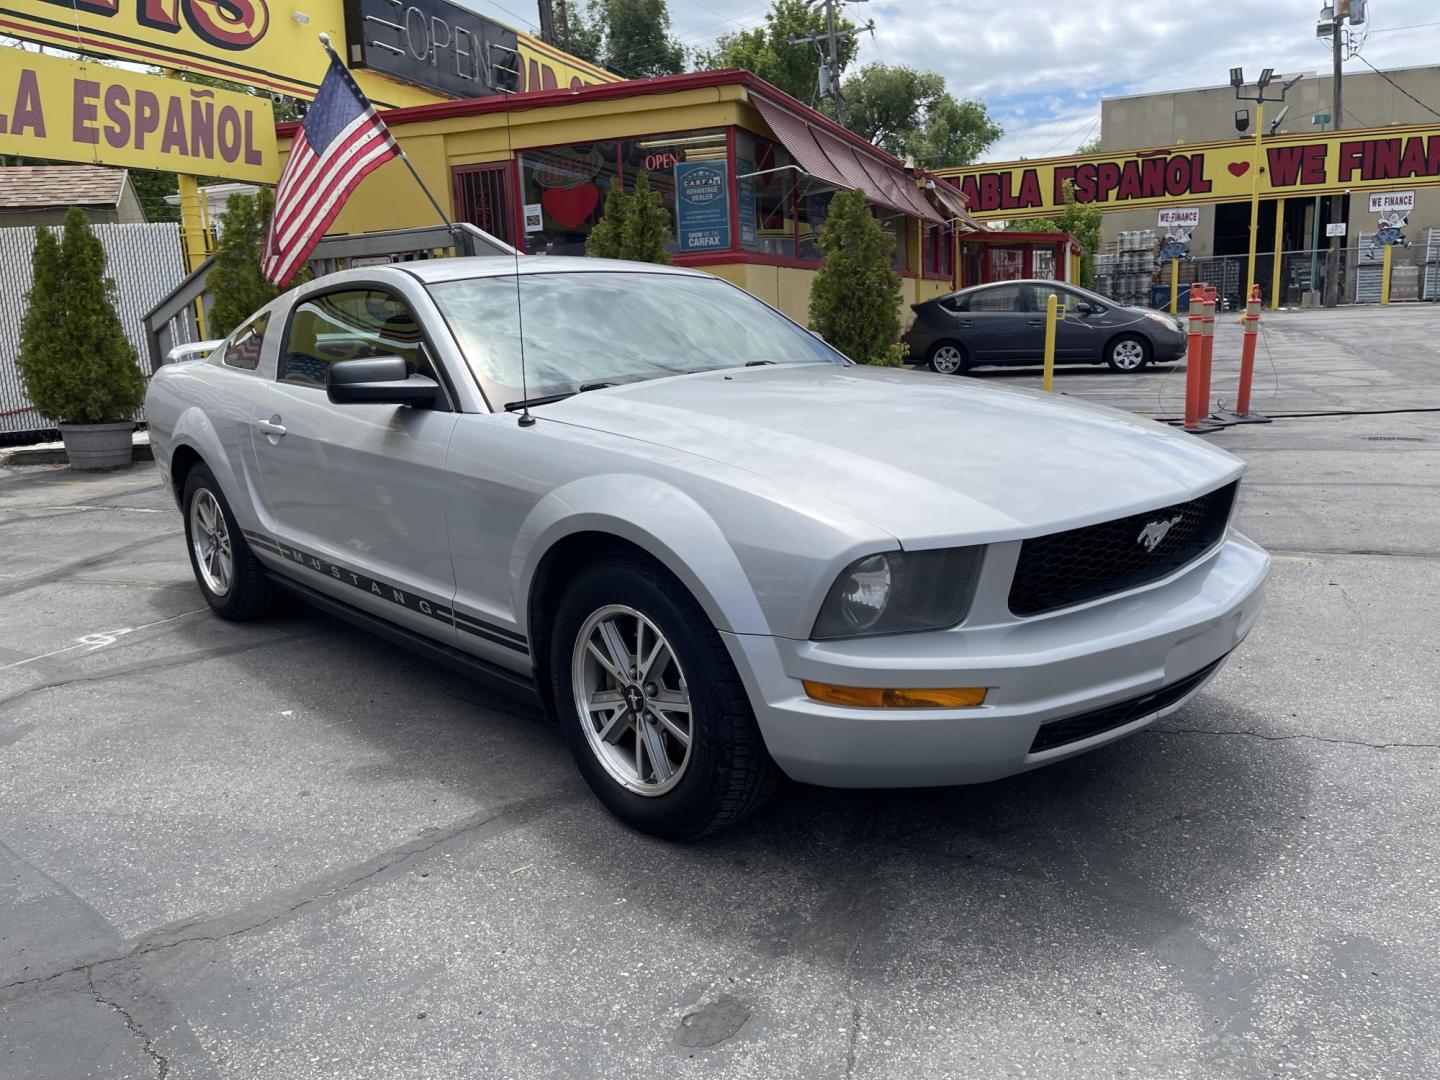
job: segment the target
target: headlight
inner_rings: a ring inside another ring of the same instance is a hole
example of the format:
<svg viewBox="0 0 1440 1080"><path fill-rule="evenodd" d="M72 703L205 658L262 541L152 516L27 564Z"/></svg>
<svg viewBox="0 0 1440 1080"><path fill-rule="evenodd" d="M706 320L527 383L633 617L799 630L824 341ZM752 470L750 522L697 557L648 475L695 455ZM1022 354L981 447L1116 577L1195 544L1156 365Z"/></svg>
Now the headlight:
<svg viewBox="0 0 1440 1080"><path fill-rule="evenodd" d="M1175 331L1183 332L1183 328L1177 318L1158 312L1150 311L1145 313L1146 318L1157 322Z"/></svg>
<svg viewBox="0 0 1440 1080"><path fill-rule="evenodd" d="M812 630L812 640L823 640L946 628L962 621L968 611L983 548L971 547L914 552L892 552L866 556L848 565L830 588Z"/></svg>

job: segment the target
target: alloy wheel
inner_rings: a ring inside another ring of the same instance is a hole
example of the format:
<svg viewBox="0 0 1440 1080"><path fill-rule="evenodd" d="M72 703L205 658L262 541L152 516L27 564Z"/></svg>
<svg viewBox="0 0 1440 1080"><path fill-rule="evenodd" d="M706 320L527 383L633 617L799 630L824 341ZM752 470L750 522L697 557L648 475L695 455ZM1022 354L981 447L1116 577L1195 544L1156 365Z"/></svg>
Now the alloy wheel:
<svg viewBox="0 0 1440 1080"><path fill-rule="evenodd" d="M1115 367L1123 371L1133 371L1139 369L1145 361L1145 348L1139 341L1132 339L1126 339L1117 343L1112 350L1112 360Z"/></svg>
<svg viewBox="0 0 1440 1080"><path fill-rule="evenodd" d="M964 363L964 356L959 348L949 345L944 345L936 349L932 355L930 363L933 370L942 374L954 374L962 368Z"/></svg>
<svg viewBox="0 0 1440 1080"><path fill-rule="evenodd" d="M210 490L201 487L192 497L190 511L191 541L197 568L205 586L217 597L228 595L234 576L234 561L230 536L223 511L217 499Z"/></svg>
<svg viewBox="0 0 1440 1080"><path fill-rule="evenodd" d="M646 796L659 796L669 791L680 781L689 763L694 732L692 703L683 672L671 646L655 624L637 609L623 605L608 605L593 612L582 625L574 643L571 660L575 705L589 747L610 776L627 790Z"/></svg>

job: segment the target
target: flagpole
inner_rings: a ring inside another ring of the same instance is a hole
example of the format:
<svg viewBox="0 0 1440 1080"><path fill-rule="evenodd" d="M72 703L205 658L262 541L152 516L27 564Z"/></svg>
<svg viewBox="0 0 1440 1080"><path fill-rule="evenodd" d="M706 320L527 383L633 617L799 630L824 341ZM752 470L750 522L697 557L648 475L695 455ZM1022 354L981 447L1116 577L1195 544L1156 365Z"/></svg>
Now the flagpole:
<svg viewBox="0 0 1440 1080"><path fill-rule="evenodd" d="M456 231L456 227L421 177L401 145L392 135L397 155L405 164L410 173L426 196L442 221L452 234ZM348 72L344 62L332 48L328 33L323 32L319 34L319 41L332 59ZM361 95L367 103L374 107L362 90Z"/></svg>

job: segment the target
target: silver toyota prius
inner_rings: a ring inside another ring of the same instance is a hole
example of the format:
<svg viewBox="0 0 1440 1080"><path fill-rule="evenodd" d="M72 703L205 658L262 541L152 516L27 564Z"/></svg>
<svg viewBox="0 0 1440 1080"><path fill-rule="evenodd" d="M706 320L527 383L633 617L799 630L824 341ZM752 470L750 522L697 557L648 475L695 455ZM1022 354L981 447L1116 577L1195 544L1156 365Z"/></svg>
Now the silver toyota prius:
<svg viewBox="0 0 1440 1080"><path fill-rule="evenodd" d="M1071 756L1128 735L1187 702L1249 633L1260 608L1270 557L1230 525L1243 463L1193 437L1123 413L1034 393L854 363L754 297L706 273L601 260L532 257L445 260L349 270L295 288L255 314L207 358L163 365L151 381L146 407L157 465L181 507L194 574L209 605L224 619L257 619L280 587L512 693L536 696L556 719L583 776L609 810L638 828L670 838L692 837L735 821L759 805L781 777L844 788L943 785L991 780Z"/></svg>

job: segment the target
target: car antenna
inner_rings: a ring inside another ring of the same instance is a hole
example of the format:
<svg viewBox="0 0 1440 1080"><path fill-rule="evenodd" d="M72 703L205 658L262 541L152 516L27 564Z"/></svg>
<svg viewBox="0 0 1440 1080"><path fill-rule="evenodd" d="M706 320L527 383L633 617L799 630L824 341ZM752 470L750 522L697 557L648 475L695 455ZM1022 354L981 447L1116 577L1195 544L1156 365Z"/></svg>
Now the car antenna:
<svg viewBox="0 0 1440 1080"><path fill-rule="evenodd" d="M523 326L523 308L521 292L520 249L512 244L514 262L517 311L517 330L519 346L522 388L521 413L517 422L520 427L531 427L537 422L530 412ZM489 49L508 53L515 68L496 63L492 54L490 66L492 73L499 71L513 76L517 84L523 76L521 70L523 63L517 50L495 43L488 43ZM505 96L505 126L508 156L512 162L515 158L512 139L510 96L516 91L503 85L492 75L492 87ZM516 173L518 183L524 184L517 168ZM523 235L517 239L524 242Z"/></svg>

